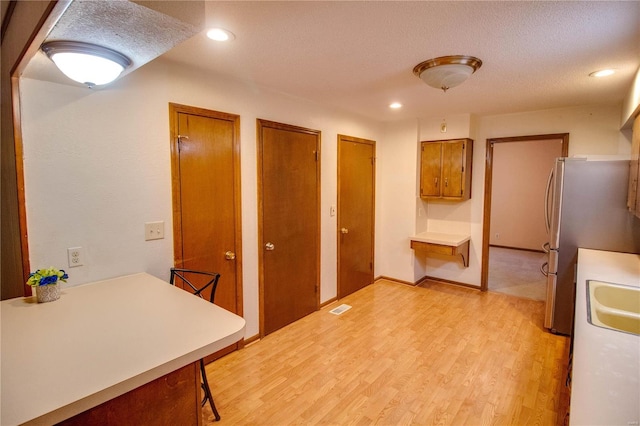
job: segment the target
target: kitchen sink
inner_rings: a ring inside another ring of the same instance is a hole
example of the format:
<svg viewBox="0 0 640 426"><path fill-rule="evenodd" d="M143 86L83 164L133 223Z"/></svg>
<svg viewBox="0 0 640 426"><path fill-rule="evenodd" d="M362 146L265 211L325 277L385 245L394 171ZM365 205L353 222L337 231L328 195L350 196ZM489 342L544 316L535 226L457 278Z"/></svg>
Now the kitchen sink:
<svg viewBox="0 0 640 426"><path fill-rule="evenodd" d="M588 321L593 325L633 334L640 335L640 288L623 285L592 280L588 280L587 285Z"/></svg>

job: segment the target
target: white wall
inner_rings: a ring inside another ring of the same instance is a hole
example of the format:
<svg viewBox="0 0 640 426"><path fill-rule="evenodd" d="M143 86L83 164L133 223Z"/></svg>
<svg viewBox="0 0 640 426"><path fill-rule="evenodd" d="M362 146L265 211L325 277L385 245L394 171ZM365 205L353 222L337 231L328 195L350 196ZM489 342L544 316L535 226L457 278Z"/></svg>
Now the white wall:
<svg viewBox="0 0 640 426"><path fill-rule="evenodd" d="M470 230L470 215L471 201L456 202L436 200L425 201L417 196L416 200L419 218L416 232L429 231L456 234L468 234ZM474 118L470 113L445 117L423 118L419 122L420 141L456 139L463 138L473 138ZM414 282L427 275L433 276L429 270L436 268L441 271L448 270L448 279L464 283L465 278L461 274L468 270L463 265L460 258L453 258L441 256L428 256L422 252L416 252L415 257L417 266L414 270ZM442 132L442 126L443 120L446 124L446 132ZM474 178L472 175L472 198L474 194L473 182ZM418 146L418 156L421 150ZM475 174L474 169L471 174Z"/></svg>
<svg viewBox="0 0 640 426"><path fill-rule="evenodd" d="M478 133L484 144L485 138L508 137L512 136L559 133L570 132L569 156L590 154L601 155L630 154L631 143L620 131L620 123L621 105L604 106L588 106L503 115L489 116L480 119Z"/></svg>
<svg viewBox="0 0 640 426"><path fill-rule="evenodd" d="M84 248L84 266L70 269L68 286L143 271L167 280L169 267L173 264L169 122L168 102L172 102L241 115L241 139L244 314L247 324L246 337L258 334L257 196L256 119L261 118L321 130L321 228L321 302L336 297L336 217L330 217L329 208L337 203L337 133L380 141L383 134L381 124L251 85L180 67L165 61L153 61L104 89L94 90L27 79L23 79L21 92L27 216L31 267L67 266L66 248L80 246ZM144 242L144 222L165 221L165 239Z"/></svg>
<svg viewBox="0 0 640 426"><path fill-rule="evenodd" d="M570 132L569 155L590 154L629 154L630 143L619 130L621 105L579 107L480 117L469 115L458 115L444 118L447 123L447 132L444 137L439 128L444 117L422 118L418 123L408 122L391 125L385 135L383 147L379 148L379 178L378 201L380 210L378 219L379 239L376 249L377 275L389 276L407 281L417 281L425 275L480 286L484 196L484 184L486 140L490 138L561 133ZM451 139L470 136L474 141L472 181L472 199L459 203L441 202L425 202L418 198L417 166L419 159L419 140ZM459 259L440 257L427 257L407 249L410 235L425 230L454 233L469 232L471 236L469 267L465 268ZM422 216L422 212L426 212L427 220Z"/></svg>
<svg viewBox="0 0 640 426"><path fill-rule="evenodd" d="M631 129L633 121L640 111L640 67L636 73L628 94L625 98L622 108L622 112L621 127L625 127Z"/></svg>
<svg viewBox="0 0 640 426"><path fill-rule="evenodd" d="M415 205L418 160L417 159L418 129L416 120L408 120L387 125L382 144L377 145L376 214L376 233L375 276L384 276L410 282L414 281L412 252L408 238L415 232Z"/></svg>
<svg viewBox="0 0 640 426"><path fill-rule="evenodd" d="M336 297L336 218L329 216L329 207L336 204L337 137L339 133L377 141L376 248L375 274L413 282L425 275L480 285L485 151L486 138L570 132L570 154L627 154L631 143L619 131L621 106L580 107L483 117L466 114L447 117L447 134L439 133L443 117L423 118L384 125L251 85L176 66L167 62L153 61L105 89L95 90L23 79L22 110L27 213L31 268L67 265L66 248L83 246L85 266L71 269L69 286L144 270L166 280L172 263L171 202L168 102L174 102L241 115L241 141L244 308L248 337L258 334L256 117L322 130L322 204L321 301ZM461 203L424 202L418 198L419 140L467 137L474 138L472 199ZM416 256L409 246L409 237L425 228L445 232L468 231L471 235L470 268L463 267L460 261ZM145 221L165 221L166 239L145 243L142 226Z"/></svg>
<svg viewBox="0 0 640 426"><path fill-rule="evenodd" d="M562 156L562 139L547 139L549 140L521 141L494 144L493 150L491 227L490 244L502 246L540 251L544 243L548 241L544 213L541 202L544 198L549 174L555 163L555 159Z"/></svg>

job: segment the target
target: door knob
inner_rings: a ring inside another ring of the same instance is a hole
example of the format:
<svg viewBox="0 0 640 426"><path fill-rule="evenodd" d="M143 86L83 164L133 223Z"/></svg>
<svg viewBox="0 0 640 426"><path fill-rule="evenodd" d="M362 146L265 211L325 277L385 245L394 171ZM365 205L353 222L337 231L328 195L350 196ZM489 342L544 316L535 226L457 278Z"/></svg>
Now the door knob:
<svg viewBox="0 0 640 426"><path fill-rule="evenodd" d="M236 256L234 252L230 251L227 251L225 254L225 258L228 260L234 260Z"/></svg>
<svg viewBox="0 0 640 426"><path fill-rule="evenodd" d="M268 251L273 251L275 248L273 243L269 242L268 241L265 245L265 249Z"/></svg>
<svg viewBox="0 0 640 426"><path fill-rule="evenodd" d="M346 228L341 228L341 233L344 234L348 234L349 230Z"/></svg>

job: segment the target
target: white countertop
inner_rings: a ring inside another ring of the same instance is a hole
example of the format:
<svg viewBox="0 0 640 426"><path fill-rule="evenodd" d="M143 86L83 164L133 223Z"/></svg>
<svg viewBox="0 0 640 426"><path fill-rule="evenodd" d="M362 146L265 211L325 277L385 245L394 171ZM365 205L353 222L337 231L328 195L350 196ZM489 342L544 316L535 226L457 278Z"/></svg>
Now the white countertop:
<svg viewBox="0 0 640 426"><path fill-rule="evenodd" d="M244 333L245 321L240 317L148 274L142 273L60 290L62 295L58 301L39 304L32 297L12 299L1 302L1 425L8 426L31 421L35 424L52 424L84 411L200 359L241 339Z"/></svg>
<svg viewBox="0 0 640 426"><path fill-rule="evenodd" d="M415 235L410 238L413 241L425 242L426 243L443 245L452 246L456 247L470 240L470 235L452 234L445 233L427 232L423 232Z"/></svg>
<svg viewBox="0 0 640 426"><path fill-rule="evenodd" d="M570 425L638 425L640 420L640 336L599 327L589 324L587 318L586 280L596 280L640 287L640 255L615 253L595 250L579 249L576 295L576 301L570 417Z"/></svg>

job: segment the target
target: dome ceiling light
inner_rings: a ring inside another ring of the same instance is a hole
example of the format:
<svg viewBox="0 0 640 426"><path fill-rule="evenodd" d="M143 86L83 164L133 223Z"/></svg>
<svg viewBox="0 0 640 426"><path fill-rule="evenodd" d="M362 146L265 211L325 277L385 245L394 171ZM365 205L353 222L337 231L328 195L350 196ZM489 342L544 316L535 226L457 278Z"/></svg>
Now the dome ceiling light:
<svg viewBox="0 0 640 426"><path fill-rule="evenodd" d="M132 64L131 60L117 51L101 46L83 42L71 41L53 41L44 43L41 47L43 51L68 78L91 87L112 83L124 70Z"/></svg>
<svg viewBox="0 0 640 426"><path fill-rule="evenodd" d="M445 56L427 60L415 66L412 72L429 86L446 91L451 88L459 85L469 78L469 76L481 67L482 61L476 57L461 55L454 55L450 56Z"/></svg>

